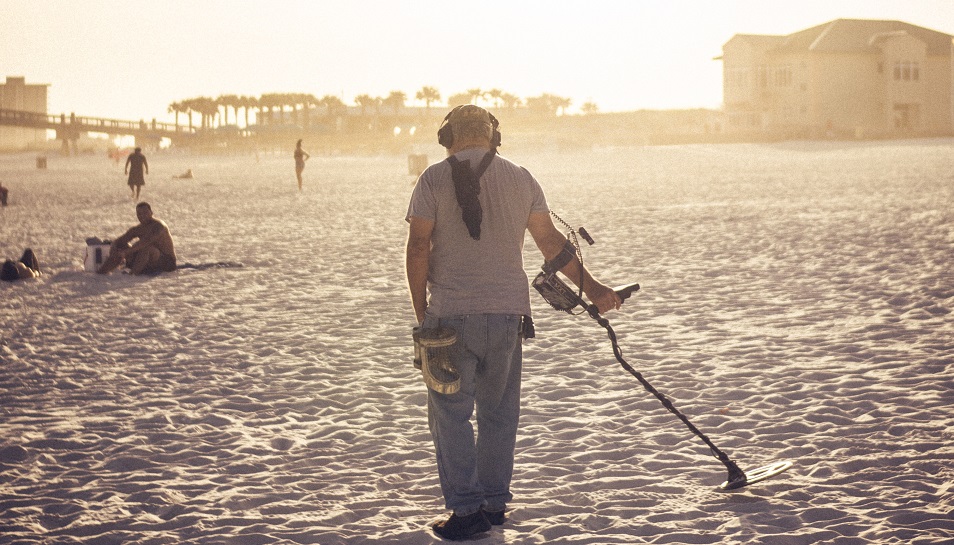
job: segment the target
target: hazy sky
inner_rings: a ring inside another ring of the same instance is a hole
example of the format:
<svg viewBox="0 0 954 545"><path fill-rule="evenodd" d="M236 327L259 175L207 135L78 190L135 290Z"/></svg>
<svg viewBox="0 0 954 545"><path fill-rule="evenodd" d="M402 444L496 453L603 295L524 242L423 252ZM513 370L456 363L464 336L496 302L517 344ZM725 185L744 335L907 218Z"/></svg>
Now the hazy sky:
<svg viewBox="0 0 954 545"><path fill-rule="evenodd" d="M444 98L471 88L498 89L524 98L549 93L573 99L571 110L590 100L606 111L720 106L722 98L720 54L722 45L736 33L787 34L839 18L897 19L954 35L954 0L670 0L562 1L485 0L481 2L387 0L0 0L0 76L25 76L28 83L49 83L49 112L128 119L153 118L169 121L168 104L185 98L231 94L258 95L271 92L296 92L338 96L351 105L356 95L385 96L397 89L412 98L424 86L435 86Z"/></svg>

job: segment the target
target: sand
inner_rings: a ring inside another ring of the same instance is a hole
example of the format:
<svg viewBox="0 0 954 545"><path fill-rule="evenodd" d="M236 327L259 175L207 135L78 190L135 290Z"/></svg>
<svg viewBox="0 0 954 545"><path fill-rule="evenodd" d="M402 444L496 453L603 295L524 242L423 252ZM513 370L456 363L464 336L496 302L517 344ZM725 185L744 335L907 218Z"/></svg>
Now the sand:
<svg viewBox="0 0 954 545"><path fill-rule="evenodd" d="M730 493L715 490L727 472L700 441L618 365L604 330L588 317L558 313L533 293L537 338L525 344L524 406L518 443L510 521L475 539L474 543L937 544L954 542L954 197L954 139L864 142L834 142L598 149L585 152L502 152L535 173L556 212L597 239L583 254L589 267L609 285L639 282L643 288L621 310L607 313L626 359L745 470L788 459L795 465L779 476ZM136 221L122 169L102 156L50 157L48 170L36 170L33 154L0 155L0 181L10 189L10 205L0 210L0 256L18 257L25 246L36 250L46 273L40 279L0 285L0 544L278 544L435 543L429 524L445 516L426 419L424 386L412 363L412 319L403 270L406 202L412 185L405 156L312 158L305 171L305 191L297 192L291 156L202 157L165 152L148 154L151 170L142 196L172 228L181 263L241 262L241 267L184 270L156 277L98 276L82 271L86 237L116 237ZM542 261L528 237L525 268L534 275ZM171 179L191 167L195 180Z"/></svg>

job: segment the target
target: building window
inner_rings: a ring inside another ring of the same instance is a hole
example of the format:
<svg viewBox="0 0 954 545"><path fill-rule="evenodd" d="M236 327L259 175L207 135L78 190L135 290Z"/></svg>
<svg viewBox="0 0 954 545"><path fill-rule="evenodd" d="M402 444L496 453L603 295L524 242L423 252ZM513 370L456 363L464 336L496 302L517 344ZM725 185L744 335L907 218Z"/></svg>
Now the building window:
<svg viewBox="0 0 954 545"><path fill-rule="evenodd" d="M790 65L784 65L776 67L774 77L774 84L778 87L789 87L792 83L792 71Z"/></svg>
<svg viewBox="0 0 954 545"><path fill-rule="evenodd" d="M920 81L920 76L919 63L915 61L900 61L895 63L894 67L893 76L895 81Z"/></svg>

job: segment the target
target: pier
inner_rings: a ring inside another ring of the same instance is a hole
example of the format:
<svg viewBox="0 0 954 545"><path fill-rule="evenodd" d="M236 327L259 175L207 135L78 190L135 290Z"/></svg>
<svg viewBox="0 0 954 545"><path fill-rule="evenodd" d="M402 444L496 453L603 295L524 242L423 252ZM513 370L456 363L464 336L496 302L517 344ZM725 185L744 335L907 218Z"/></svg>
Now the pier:
<svg viewBox="0 0 954 545"><path fill-rule="evenodd" d="M195 137L197 133L196 129L185 126L159 122L154 119L150 122L121 120L61 114L57 115L6 109L0 109L0 126L12 126L37 129L55 130L56 139L62 141L63 151L69 153L71 147L75 151L77 141L83 133L103 133L112 136L133 136L137 146L148 148L158 148L160 141L164 138L168 138L174 143L182 143Z"/></svg>

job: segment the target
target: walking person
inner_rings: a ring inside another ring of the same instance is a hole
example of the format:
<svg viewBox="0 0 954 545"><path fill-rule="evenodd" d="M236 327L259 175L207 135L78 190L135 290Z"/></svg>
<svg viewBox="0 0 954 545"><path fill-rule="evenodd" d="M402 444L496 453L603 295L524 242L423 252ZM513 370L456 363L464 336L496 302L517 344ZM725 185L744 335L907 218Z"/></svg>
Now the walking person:
<svg viewBox="0 0 954 545"><path fill-rule="evenodd" d="M295 168L299 191L302 192L303 180L302 175L305 165L306 160L310 158L310 155L302 149L302 140L300 139L296 143L296 148L294 152Z"/></svg>
<svg viewBox="0 0 954 545"><path fill-rule="evenodd" d="M428 388L428 420L435 448L439 479L446 508L453 511L449 518L431 526L438 536L452 540L464 539L506 522L506 507L513 498L510 490L520 406L522 345L530 315L529 282L523 266L523 242L527 230L545 259L580 287L601 312L620 307L621 300L612 289L594 279L578 260L573 246L552 222L543 189L527 170L496 154L500 141L497 120L485 110L472 104L452 109L438 132L439 143L448 149L448 159L426 168L413 191L406 218L410 225L406 249L406 272L416 321L423 330L440 327L455 330L458 340L449 350L451 363L461 379L458 392L444 393ZM476 439L472 418L476 407Z"/></svg>
<svg viewBox="0 0 954 545"><path fill-rule="evenodd" d="M141 189L145 183L144 174L148 174L149 170L148 163L145 156L143 155L140 147L136 147L133 154L128 155L125 165L124 174L128 174L128 184L131 190L131 197L138 201Z"/></svg>

